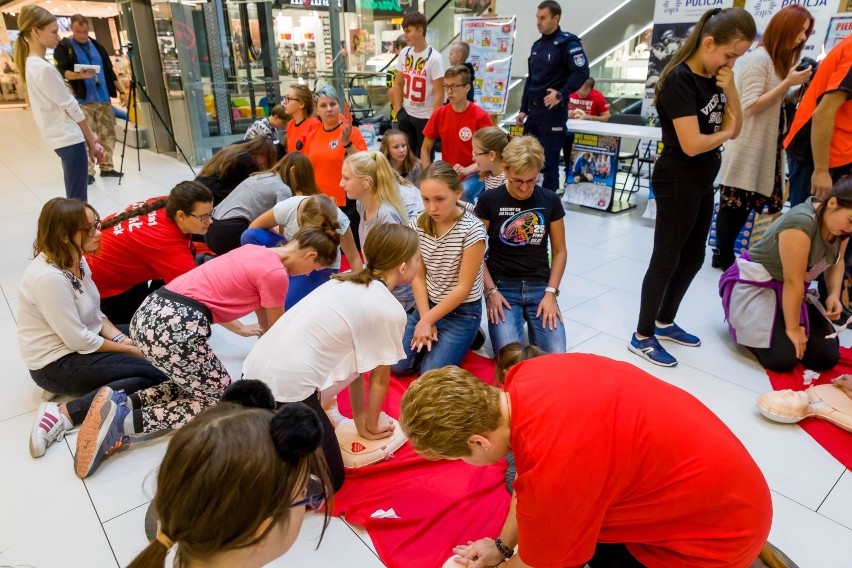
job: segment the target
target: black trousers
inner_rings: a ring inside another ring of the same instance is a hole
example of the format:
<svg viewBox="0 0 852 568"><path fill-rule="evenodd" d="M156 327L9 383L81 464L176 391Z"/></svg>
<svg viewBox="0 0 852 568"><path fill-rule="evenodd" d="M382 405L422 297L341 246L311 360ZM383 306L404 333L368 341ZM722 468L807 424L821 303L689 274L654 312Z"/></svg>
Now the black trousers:
<svg viewBox="0 0 852 568"><path fill-rule="evenodd" d="M804 355L801 362L804 367L815 371L822 372L832 369L839 362L839 342L838 338L826 339L826 335L834 333L834 327L819 311L814 305L808 302L807 307L810 331ZM785 322L782 310L779 307L776 311L770 347L753 349L758 360L764 368L778 372L790 372L800 361L796 359L795 348L786 333Z"/></svg>
<svg viewBox="0 0 852 568"><path fill-rule="evenodd" d="M223 220L215 220L210 226L204 238L207 247L217 255L222 255L240 246L240 239L244 231L248 229L250 222L243 218L234 218Z"/></svg>
<svg viewBox="0 0 852 568"><path fill-rule="evenodd" d="M552 109L545 108L541 102L538 106L531 106L524 127L524 134L536 136L544 149L545 161L542 171L543 176L542 187L555 191L559 188L559 160L565 141L565 125L567 117L565 105L561 103Z"/></svg>
<svg viewBox="0 0 852 568"><path fill-rule="evenodd" d="M409 146L416 157L419 159L421 149L425 136L423 132L429 119L423 119L410 116L404 108L399 111L397 116L398 122L398 129L405 133L408 139ZM430 159L434 160L434 151Z"/></svg>
<svg viewBox="0 0 852 568"><path fill-rule="evenodd" d="M624 544L597 543L594 555L587 563L590 568L645 568L645 565L638 561L629 551Z"/></svg>
<svg viewBox="0 0 852 568"><path fill-rule="evenodd" d="M314 410L318 416L323 426L323 435L321 445L323 453L329 469L329 476L335 493L341 489L345 479L345 470L339 444L333 426L321 404L319 392L313 394L301 402L305 404Z"/></svg>
<svg viewBox="0 0 852 568"><path fill-rule="evenodd" d="M647 338L655 334L655 320L665 323L673 323L681 302L691 283L703 264L707 238L712 219L714 201L712 185L720 163L720 153L702 156L700 161L685 163L680 160L662 155L656 163L652 177L657 207L657 215L652 256L642 286L640 310L637 332Z"/></svg>
<svg viewBox="0 0 852 568"><path fill-rule="evenodd" d="M716 225L716 248L718 251L718 260L722 269L727 270L735 261L734 246L740 231L747 220L751 210L747 207L732 207L721 208L717 216Z"/></svg>

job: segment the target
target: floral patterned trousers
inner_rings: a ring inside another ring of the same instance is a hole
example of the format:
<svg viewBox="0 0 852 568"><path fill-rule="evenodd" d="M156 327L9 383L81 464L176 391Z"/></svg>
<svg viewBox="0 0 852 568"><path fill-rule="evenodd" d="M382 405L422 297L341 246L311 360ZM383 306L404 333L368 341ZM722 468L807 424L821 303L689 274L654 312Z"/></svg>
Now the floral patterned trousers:
<svg viewBox="0 0 852 568"><path fill-rule="evenodd" d="M143 433L180 428L205 408L218 402L223 390L232 382L229 374L208 343L212 323L206 313L189 302L184 303L174 299L175 293L170 293L167 297L156 292L149 295L134 315L130 325L131 338L146 358L157 368L169 376L170 380L160 385L137 392L142 405Z"/></svg>

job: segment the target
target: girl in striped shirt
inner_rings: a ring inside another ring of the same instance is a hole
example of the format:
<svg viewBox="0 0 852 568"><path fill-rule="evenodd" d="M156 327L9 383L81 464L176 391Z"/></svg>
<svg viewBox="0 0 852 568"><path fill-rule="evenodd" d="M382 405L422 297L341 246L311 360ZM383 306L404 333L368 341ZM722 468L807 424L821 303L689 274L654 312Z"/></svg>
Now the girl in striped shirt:
<svg viewBox="0 0 852 568"><path fill-rule="evenodd" d="M447 365L459 365L479 330L482 312L481 301L483 290L483 264L486 234L484 225L478 218L458 204L462 190L461 182L450 164L436 160L423 174L420 188L425 210L414 225L420 239L420 251L423 261L419 272L412 284L417 308L409 316L403 340L406 357L391 368L396 375L420 373Z"/></svg>

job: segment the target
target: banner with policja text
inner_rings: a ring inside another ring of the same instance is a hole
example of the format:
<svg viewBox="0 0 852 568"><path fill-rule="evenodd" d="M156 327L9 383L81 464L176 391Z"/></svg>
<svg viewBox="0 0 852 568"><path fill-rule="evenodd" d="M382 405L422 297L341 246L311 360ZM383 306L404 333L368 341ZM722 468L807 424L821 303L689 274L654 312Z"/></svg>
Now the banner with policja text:
<svg viewBox="0 0 852 568"><path fill-rule="evenodd" d="M774 15L783 8L792 4L797 4L807 9L814 18L814 32L807 41L801 55L807 57L818 60L824 52L823 47L831 18L837 14L841 0L746 0L744 8L751 13L754 18L758 34L757 41L759 41L769 22Z"/></svg>

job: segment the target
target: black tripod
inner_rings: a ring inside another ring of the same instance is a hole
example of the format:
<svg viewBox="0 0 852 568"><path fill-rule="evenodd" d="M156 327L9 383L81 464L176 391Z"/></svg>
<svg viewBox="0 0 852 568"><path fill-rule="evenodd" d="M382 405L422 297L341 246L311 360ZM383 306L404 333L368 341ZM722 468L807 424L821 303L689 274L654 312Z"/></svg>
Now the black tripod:
<svg viewBox="0 0 852 568"><path fill-rule="evenodd" d="M130 111L132 108L134 115L134 124L138 171L141 171L141 163L139 137L138 127L137 88L143 93L154 113L170 137L180 155L189 167L194 176L196 173L180 146L178 144L172 131L151 99L144 86L137 82L132 59L133 57L133 44L129 42L125 47L128 57L131 77L130 86L127 102L128 115L124 130L120 166L119 172L123 174L123 167L127 141L128 130L130 122ZM118 184L121 185L123 176L119 178Z"/></svg>

